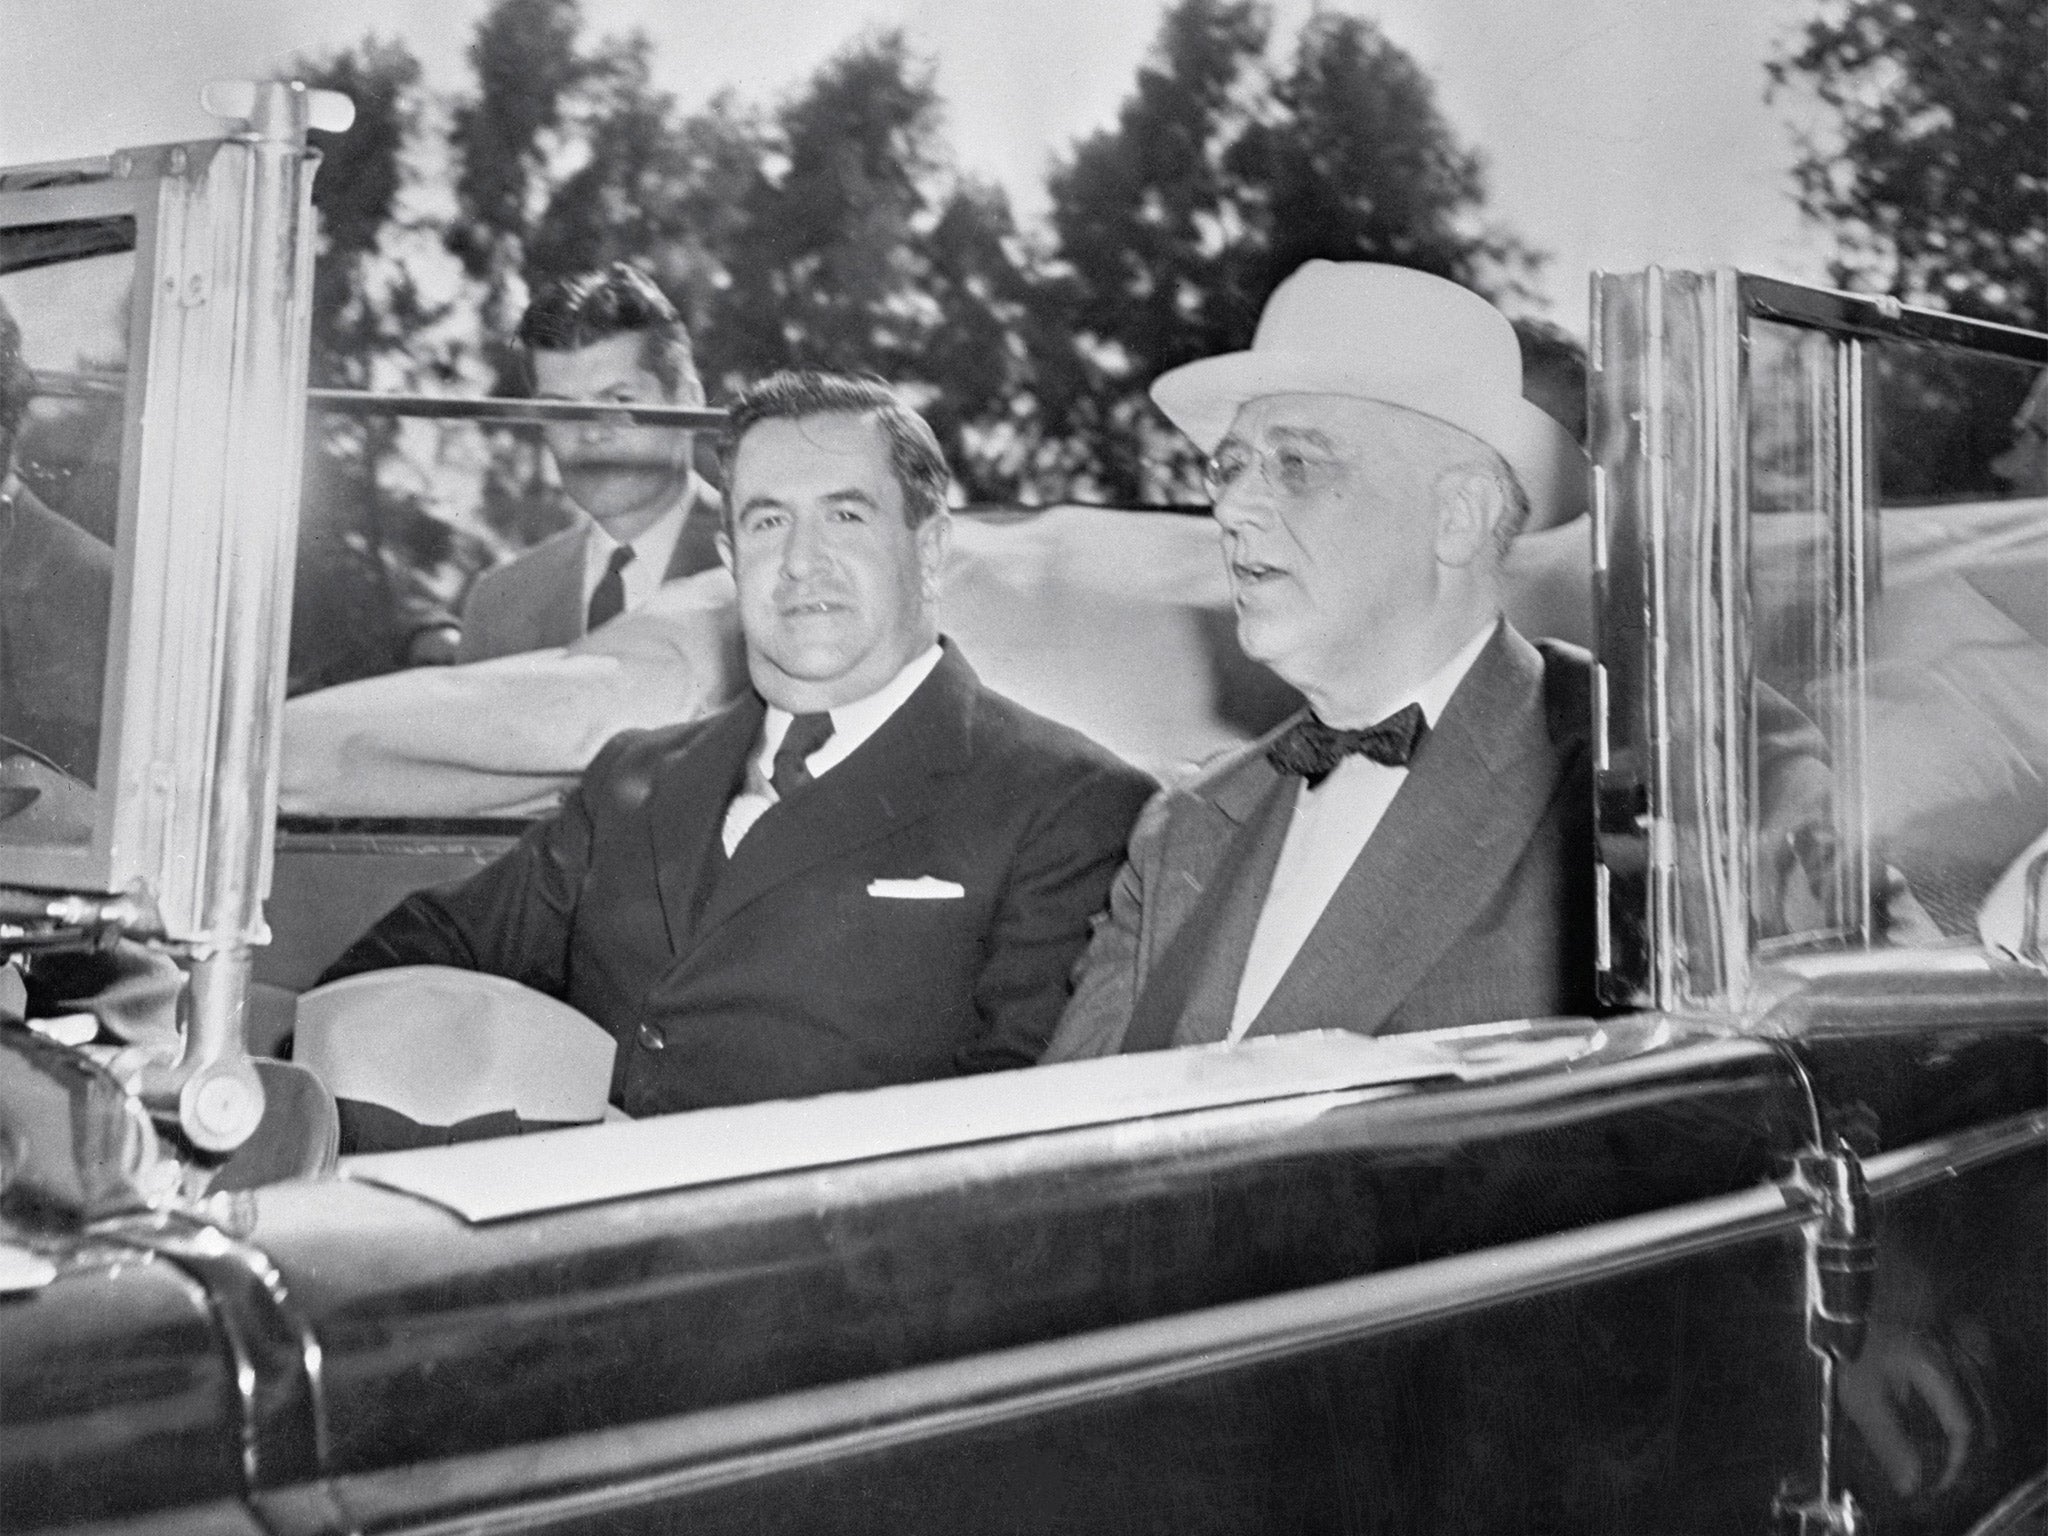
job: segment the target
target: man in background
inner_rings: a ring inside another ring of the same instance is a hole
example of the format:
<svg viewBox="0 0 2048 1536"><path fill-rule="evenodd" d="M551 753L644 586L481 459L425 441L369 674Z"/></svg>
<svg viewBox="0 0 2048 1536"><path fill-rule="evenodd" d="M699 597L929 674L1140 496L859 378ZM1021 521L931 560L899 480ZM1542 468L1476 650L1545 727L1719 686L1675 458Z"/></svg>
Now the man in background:
<svg viewBox="0 0 2048 1536"><path fill-rule="evenodd" d="M692 433L674 428L594 421L551 424L541 429L567 498L584 514L572 526L478 577L465 602L456 659L465 662L564 645L643 603L665 582L715 567L716 497L692 470ZM687 332L671 303L643 273L621 262L606 269L551 283L534 296L517 332L530 369L532 392L539 399L618 404L703 405L704 397Z"/></svg>

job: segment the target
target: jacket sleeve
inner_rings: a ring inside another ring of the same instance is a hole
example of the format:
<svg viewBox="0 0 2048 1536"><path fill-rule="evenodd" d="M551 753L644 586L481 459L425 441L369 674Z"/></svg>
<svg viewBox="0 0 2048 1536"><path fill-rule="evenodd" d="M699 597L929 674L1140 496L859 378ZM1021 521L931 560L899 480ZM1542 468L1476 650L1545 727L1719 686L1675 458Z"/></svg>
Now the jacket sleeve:
<svg viewBox="0 0 2048 1536"><path fill-rule="evenodd" d="M1121 1048L1143 979L1141 951L1147 873L1154 868L1167 817L1169 791L1160 791L1142 813L1129 842L1129 856L1116 875L1110 891L1108 908L1097 917L1090 942L1080 963L1071 997L1040 1061L1045 1064L1117 1054Z"/></svg>
<svg viewBox="0 0 2048 1536"><path fill-rule="evenodd" d="M414 893L389 912L340 956L319 979L322 983L353 974L413 964L443 965L501 975L561 999L567 991L569 942L591 858L593 781L602 783L604 766L614 755L609 747L556 813L534 825L510 851L465 881Z"/></svg>
<svg viewBox="0 0 2048 1536"><path fill-rule="evenodd" d="M423 667L332 687L291 699L285 707L279 808L287 812L318 815L507 816L551 809L608 740L624 731L664 726L710 714L744 690L745 678L729 577L722 573L664 586L653 600L570 647L502 657L472 666Z"/></svg>
<svg viewBox="0 0 2048 1536"><path fill-rule="evenodd" d="M1131 824L1154 786L1151 778L1123 764L1090 763L1063 791L1046 797L1018 849L990 928L987 955L975 982L974 1002L982 1027L956 1054L955 1068L963 1073L1030 1065L1037 1061L1067 1001L1070 975L1121 861Z"/></svg>

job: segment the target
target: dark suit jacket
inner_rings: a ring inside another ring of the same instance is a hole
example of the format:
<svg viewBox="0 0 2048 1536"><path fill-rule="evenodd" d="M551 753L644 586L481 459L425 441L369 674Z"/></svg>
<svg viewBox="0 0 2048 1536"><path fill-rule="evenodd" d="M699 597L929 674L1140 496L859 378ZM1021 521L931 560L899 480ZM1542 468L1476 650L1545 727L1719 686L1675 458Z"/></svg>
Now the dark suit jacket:
<svg viewBox="0 0 2048 1536"><path fill-rule="evenodd" d="M611 1098L634 1116L894 1083L1035 1062L1060 1015L1070 974L1153 782L1077 734L985 690L952 647L912 697L847 760L766 813L725 864L719 840L723 818L759 736L764 706L754 697L696 723L618 737L605 747L560 810L499 861L462 884L410 897L353 946L327 975L419 962L492 970L564 999L603 1025L620 1042ZM903 899L873 892L873 883L923 878L959 886L955 899Z"/></svg>
<svg viewBox="0 0 2048 1536"><path fill-rule="evenodd" d="M96 778L114 566L112 549L48 507L23 486L0 486L0 734L26 745L74 777L91 784Z"/></svg>
<svg viewBox="0 0 2048 1536"><path fill-rule="evenodd" d="M580 515L573 525L477 577L464 602L457 660L464 663L570 644L586 632L587 603L583 592L586 522ZM720 500L702 481L696 480L663 582L695 574L719 564L714 543L720 520Z"/></svg>
<svg viewBox="0 0 2048 1536"><path fill-rule="evenodd" d="M1414 758L1408 777L1249 1032L1343 1028L1363 1033L1411 1031L1521 1017L1598 1012L1594 978L1590 663L1581 651L1547 643L1541 653L1504 622L1474 663ZM1234 752L1188 785L1163 793L1146 809L1046 1061L1225 1038L1241 971L1301 780L1280 775L1264 758L1264 740ZM1182 944L1175 946L1205 890L1229 882Z"/></svg>

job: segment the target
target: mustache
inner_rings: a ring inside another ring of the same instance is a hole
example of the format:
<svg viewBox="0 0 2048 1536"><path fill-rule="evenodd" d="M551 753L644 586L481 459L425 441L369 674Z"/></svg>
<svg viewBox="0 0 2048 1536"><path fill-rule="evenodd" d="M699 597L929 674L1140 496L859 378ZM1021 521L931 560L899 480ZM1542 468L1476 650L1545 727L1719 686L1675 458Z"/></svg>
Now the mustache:
<svg viewBox="0 0 2048 1536"><path fill-rule="evenodd" d="M778 609L798 608L821 603L846 603L852 601L852 593L843 587L811 585L799 588L794 587L778 588L774 595L774 602Z"/></svg>

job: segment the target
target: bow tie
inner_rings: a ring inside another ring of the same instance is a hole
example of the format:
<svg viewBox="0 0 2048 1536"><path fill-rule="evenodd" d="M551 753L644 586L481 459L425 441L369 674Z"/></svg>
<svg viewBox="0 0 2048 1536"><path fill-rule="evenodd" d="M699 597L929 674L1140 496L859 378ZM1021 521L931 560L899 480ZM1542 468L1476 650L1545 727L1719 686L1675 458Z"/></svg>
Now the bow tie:
<svg viewBox="0 0 2048 1536"><path fill-rule="evenodd" d="M1270 744L1265 756L1278 772L1301 776L1312 789L1321 783L1348 754L1359 754L1388 767L1407 767L1428 729L1421 705L1412 702L1377 723L1360 729L1342 730L1331 727L1311 712Z"/></svg>

